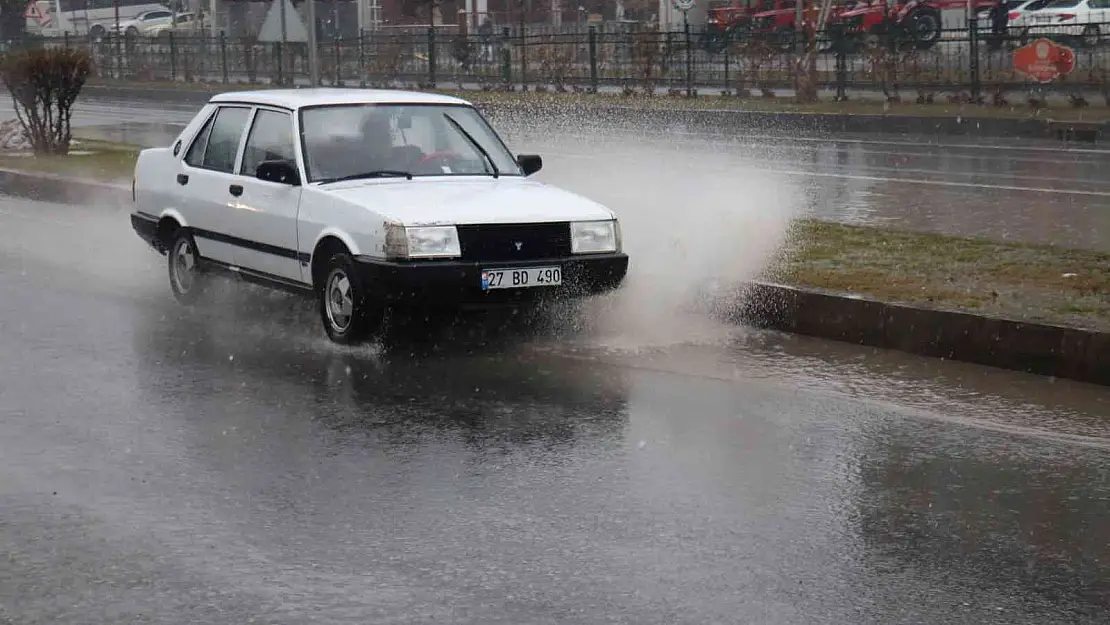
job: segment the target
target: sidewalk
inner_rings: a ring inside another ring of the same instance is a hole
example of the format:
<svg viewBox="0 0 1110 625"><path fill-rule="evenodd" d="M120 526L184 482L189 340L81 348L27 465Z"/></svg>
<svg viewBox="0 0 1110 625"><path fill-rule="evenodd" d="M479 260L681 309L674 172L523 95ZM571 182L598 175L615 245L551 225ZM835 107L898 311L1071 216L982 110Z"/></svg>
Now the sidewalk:
<svg viewBox="0 0 1110 625"><path fill-rule="evenodd" d="M442 89L444 93L461 96L494 113L526 107L533 112L542 107L544 116L573 117L586 111L607 116L616 126L634 119L639 123L683 124L729 132L753 129L784 132L909 134L931 136L971 136L1099 141L1107 139L1110 108L1099 102L1077 109L1057 100L1050 102L1051 108L1036 113L1020 98L1007 108L939 102L921 105L910 103L885 105L880 94L843 103L832 102L832 92L821 93L822 102L812 105L796 105L787 94L771 99L725 97L717 90L702 92L695 98L661 96L628 98L614 92L598 94L511 92ZM226 91L271 88L267 85L121 82L87 84L81 95L86 100L110 100L160 103L199 107L214 94Z"/></svg>

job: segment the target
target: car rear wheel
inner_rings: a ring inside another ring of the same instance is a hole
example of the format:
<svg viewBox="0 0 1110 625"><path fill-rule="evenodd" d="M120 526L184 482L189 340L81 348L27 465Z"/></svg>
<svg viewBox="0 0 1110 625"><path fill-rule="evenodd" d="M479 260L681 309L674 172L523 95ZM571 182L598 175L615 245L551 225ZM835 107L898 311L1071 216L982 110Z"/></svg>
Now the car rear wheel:
<svg viewBox="0 0 1110 625"><path fill-rule="evenodd" d="M354 263L348 253L336 253L329 259L324 280L317 288L321 318L329 338L334 342L347 345L361 343L380 330L384 322L385 308L367 298L367 292L354 269Z"/></svg>
<svg viewBox="0 0 1110 625"><path fill-rule="evenodd" d="M176 300L181 304L190 305L196 302L207 286L209 277L199 265L199 255L193 238L186 230L178 230L169 248L167 264L171 289Z"/></svg>

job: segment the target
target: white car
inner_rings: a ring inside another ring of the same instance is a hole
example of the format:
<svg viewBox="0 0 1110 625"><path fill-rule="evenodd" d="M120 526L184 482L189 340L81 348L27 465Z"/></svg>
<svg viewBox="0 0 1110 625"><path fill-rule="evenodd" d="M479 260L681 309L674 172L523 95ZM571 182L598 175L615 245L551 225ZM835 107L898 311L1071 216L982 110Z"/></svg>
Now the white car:
<svg viewBox="0 0 1110 625"><path fill-rule="evenodd" d="M213 96L170 146L143 150L137 160L133 183L132 229L156 250L167 255L171 290L180 303L194 303L209 276L222 271L252 282L316 296L323 325L332 341L347 344L365 340L379 329L386 312L414 306L530 305L556 297L580 297L617 289L626 275L629 257L622 252L620 226L612 210L580 196L527 178L543 166L539 155L514 156L480 112L467 101L447 96L387 90L325 88L233 92Z"/></svg>
<svg viewBox="0 0 1110 625"><path fill-rule="evenodd" d="M1056 36L1080 38L1085 45L1095 46L1106 33L1105 29L1110 20L1110 0L1055 0L1041 9L1031 13L1026 19L1028 27L1024 32L1031 37L1047 37Z"/></svg>

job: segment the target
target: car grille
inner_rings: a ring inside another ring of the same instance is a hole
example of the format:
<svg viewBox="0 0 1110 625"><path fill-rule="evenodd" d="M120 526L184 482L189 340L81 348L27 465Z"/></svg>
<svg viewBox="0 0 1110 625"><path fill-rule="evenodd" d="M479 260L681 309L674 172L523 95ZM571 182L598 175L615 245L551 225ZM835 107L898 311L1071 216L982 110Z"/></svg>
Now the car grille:
<svg viewBox="0 0 1110 625"><path fill-rule="evenodd" d="M570 227L568 222L553 223L476 225L457 225L463 261L502 261L535 260L566 257L571 255Z"/></svg>

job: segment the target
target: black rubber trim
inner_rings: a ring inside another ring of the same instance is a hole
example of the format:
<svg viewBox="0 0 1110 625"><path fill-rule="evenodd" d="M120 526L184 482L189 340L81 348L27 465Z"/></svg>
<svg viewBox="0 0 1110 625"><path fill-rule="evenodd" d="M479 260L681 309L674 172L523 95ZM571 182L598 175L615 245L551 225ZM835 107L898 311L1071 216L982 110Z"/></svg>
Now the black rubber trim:
<svg viewBox="0 0 1110 625"><path fill-rule="evenodd" d="M213 271L240 278L244 281L261 286L268 287L300 295L313 295L314 291L312 286L271 274L234 266L202 256L199 260L201 266L208 271Z"/></svg>
<svg viewBox="0 0 1110 625"><path fill-rule="evenodd" d="M299 261L307 264L311 258L311 254L291 249L258 242L204 229L191 228L192 233L196 236L258 252Z"/></svg>

